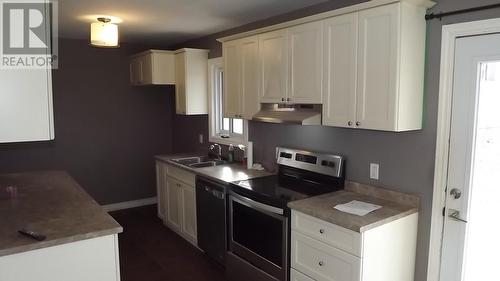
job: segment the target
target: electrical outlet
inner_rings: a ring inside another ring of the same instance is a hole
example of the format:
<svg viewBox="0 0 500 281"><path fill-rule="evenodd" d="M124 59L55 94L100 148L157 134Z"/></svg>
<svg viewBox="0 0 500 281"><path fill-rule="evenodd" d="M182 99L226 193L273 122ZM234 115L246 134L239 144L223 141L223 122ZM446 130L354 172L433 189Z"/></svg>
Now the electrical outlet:
<svg viewBox="0 0 500 281"><path fill-rule="evenodd" d="M379 180L379 164L377 163L370 163L370 179Z"/></svg>
<svg viewBox="0 0 500 281"><path fill-rule="evenodd" d="M204 135L203 134L199 134L199 143L202 144L204 143Z"/></svg>

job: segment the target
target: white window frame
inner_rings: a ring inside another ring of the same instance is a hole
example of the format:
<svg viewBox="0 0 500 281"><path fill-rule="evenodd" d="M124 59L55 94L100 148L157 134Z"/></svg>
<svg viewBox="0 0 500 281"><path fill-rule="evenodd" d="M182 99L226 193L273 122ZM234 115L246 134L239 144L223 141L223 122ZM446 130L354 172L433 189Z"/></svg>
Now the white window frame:
<svg viewBox="0 0 500 281"><path fill-rule="evenodd" d="M223 113L223 101L217 100L217 83L220 83L218 76L219 71L224 68L223 57L211 59L208 60L208 81L209 93L208 97L209 113L209 141L211 142L228 145L232 144L235 145L241 144L246 146L248 142L248 124L247 120L243 120L243 134L232 134L231 131L222 131ZM232 122L230 122L230 127L232 127Z"/></svg>

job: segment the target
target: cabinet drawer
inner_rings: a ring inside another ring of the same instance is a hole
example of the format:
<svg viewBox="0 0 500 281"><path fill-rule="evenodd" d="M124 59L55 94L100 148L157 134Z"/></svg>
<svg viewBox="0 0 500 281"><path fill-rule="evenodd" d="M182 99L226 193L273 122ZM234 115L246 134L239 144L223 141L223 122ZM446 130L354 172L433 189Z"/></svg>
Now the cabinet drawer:
<svg viewBox="0 0 500 281"><path fill-rule="evenodd" d="M362 257L361 248L362 250L362 243L361 234L344 228L296 211L292 211L292 224L291 228L327 244L345 251L358 257Z"/></svg>
<svg viewBox="0 0 500 281"><path fill-rule="evenodd" d="M361 259L352 255L313 239L296 231L292 231L291 240L291 249L292 253L291 262L291 266L297 270L318 281L360 281L361 271Z"/></svg>
<svg viewBox="0 0 500 281"><path fill-rule="evenodd" d="M290 272L290 280L293 281L316 281L305 275L300 272L299 272L292 268Z"/></svg>
<svg viewBox="0 0 500 281"><path fill-rule="evenodd" d="M180 168L170 165L168 165L167 172L169 176L174 178L194 187L195 185L195 174Z"/></svg>

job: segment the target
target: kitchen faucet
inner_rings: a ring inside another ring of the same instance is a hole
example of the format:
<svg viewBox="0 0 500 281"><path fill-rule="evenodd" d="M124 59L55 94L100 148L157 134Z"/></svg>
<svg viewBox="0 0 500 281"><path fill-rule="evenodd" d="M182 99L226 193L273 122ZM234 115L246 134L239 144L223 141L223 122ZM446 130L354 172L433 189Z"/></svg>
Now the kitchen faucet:
<svg viewBox="0 0 500 281"><path fill-rule="evenodd" d="M222 160L222 154L221 156L222 151L222 147L219 144L215 143L216 144L212 144L209 149L210 149L210 154L212 154L212 152L215 148L216 146L218 149L218 153L216 155L218 160Z"/></svg>

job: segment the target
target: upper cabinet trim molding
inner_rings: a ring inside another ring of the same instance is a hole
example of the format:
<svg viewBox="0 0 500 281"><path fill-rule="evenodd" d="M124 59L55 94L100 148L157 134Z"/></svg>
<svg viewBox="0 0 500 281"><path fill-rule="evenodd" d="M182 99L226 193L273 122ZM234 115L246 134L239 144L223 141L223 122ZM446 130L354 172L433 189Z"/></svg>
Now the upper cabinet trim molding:
<svg viewBox="0 0 500 281"><path fill-rule="evenodd" d="M313 15L286 22L257 29L224 37L217 39L220 42L225 42L255 35L280 29L288 28L294 26L325 19L341 15L360 11L380 6L396 3L409 3L413 5L425 7L427 9L432 7L437 3L427 0L373 0L354 5Z"/></svg>

